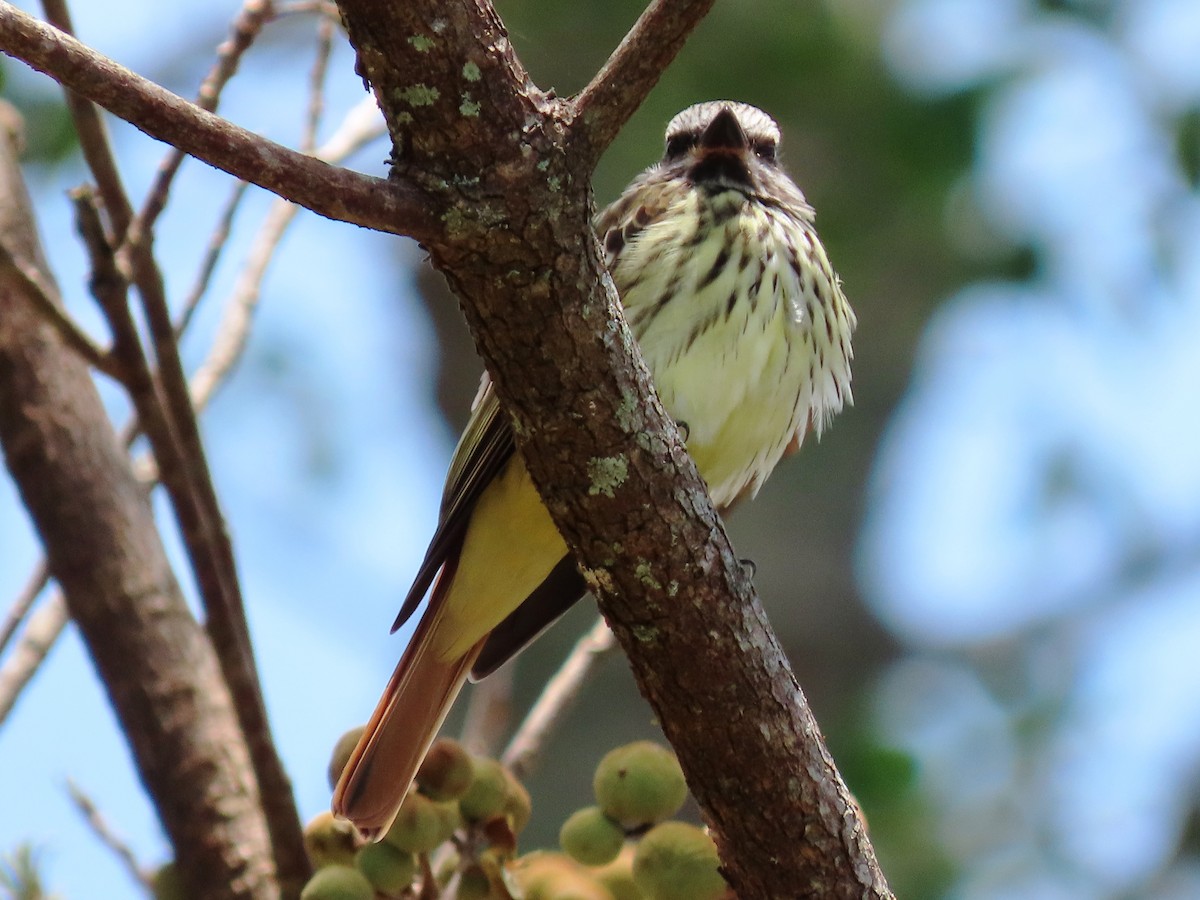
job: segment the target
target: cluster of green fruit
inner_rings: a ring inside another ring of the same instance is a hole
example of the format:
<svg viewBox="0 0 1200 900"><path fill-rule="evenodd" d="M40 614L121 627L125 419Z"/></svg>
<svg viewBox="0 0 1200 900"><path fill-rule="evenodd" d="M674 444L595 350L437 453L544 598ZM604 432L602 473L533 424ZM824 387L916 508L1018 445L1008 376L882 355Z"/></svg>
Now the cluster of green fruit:
<svg viewBox="0 0 1200 900"><path fill-rule="evenodd" d="M693 825L667 820L681 808L688 792L679 765L672 752L652 742L638 742L610 751L598 765L593 782L597 803L572 814L560 829L561 852L537 851L517 857L516 837L529 821L531 811L528 791L495 760L472 756L453 740L441 739L433 745L392 827L379 843L363 844L352 827L323 812L306 827L306 842L316 872L302 893L302 900L376 900L422 896L459 900L719 900L727 894L714 843L707 833ZM358 737L357 730L342 737L330 763L330 781L335 781Z"/></svg>

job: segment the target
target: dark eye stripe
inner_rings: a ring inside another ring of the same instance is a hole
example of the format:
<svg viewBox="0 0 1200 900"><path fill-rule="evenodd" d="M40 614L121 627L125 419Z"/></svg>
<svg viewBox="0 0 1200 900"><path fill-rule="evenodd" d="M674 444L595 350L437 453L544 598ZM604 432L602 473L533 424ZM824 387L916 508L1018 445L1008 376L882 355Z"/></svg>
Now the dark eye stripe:
<svg viewBox="0 0 1200 900"><path fill-rule="evenodd" d="M698 136L694 133L689 132L674 135L669 138L666 145L666 150L665 154L667 159L676 159L682 156L698 144Z"/></svg>

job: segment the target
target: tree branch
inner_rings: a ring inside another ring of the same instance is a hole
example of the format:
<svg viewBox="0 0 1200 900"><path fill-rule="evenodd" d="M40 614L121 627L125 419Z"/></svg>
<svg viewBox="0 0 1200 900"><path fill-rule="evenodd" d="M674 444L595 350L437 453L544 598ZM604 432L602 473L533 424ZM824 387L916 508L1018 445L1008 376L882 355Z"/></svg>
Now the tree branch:
<svg viewBox="0 0 1200 900"><path fill-rule="evenodd" d="M66 93L66 102L73 121L85 161L94 178L105 208L115 240L120 243L132 219L133 212L113 155L105 126L95 106L83 96L68 89ZM43 0L43 8L50 24L64 33L73 35L74 31L66 0Z"/></svg>
<svg viewBox="0 0 1200 900"><path fill-rule="evenodd" d="M711 9L715 0L653 0L597 74L573 102L575 117L570 126L572 150L589 169L594 166L628 119L639 107L681 48L692 31Z"/></svg>
<svg viewBox="0 0 1200 900"><path fill-rule="evenodd" d="M446 4L436 0L342 0L340 6L363 73L377 94L395 144L395 169L440 197L455 227L426 247L456 293L514 428L529 470L556 524L577 559L679 757L691 787L712 827L731 886L741 898L891 896L855 808L820 738L820 732L675 426L663 410L604 270L592 229L589 190L593 154L571 152L569 129L574 110L531 84L489 2ZM620 485L596 491L588 469L600 460L625 473ZM619 86L600 83L591 88L594 97L615 96Z"/></svg>
<svg viewBox="0 0 1200 900"><path fill-rule="evenodd" d="M144 488L135 479L84 364L39 315L23 292L24 280L10 278L11 265L0 265L0 438L6 462L48 553L49 568L61 587L128 738L141 775L176 850L183 875L196 896L266 898L276 891L269 843L247 749L209 641L193 619L169 567ZM32 215L11 144L0 143L0 244L4 257L41 261Z"/></svg>
<svg viewBox="0 0 1200 900"><path fill-rule="evenodd" d="M69 615L62 593L56 590L28 619L19 640L0 666L0 723L4 722L14 707L20 695L42 663L69 621Z"/></svg>
<svg viewBox="0 0 1200 900"><path fill-rule="evenodd" d="M153 886L151 873L141 866L128 843L111 828L92 799L74 782L68 778L67 787L69 796L87 825L100 842L116 856L132 879L142 886L148 896L153 896Z"/></svg>
<svg viewBox="0 0 1200 900"><path fill-rule="evenodd" d="M501 762L509 768L518 779L524 779L536 767L548 738L578 701L582 690L595 673L598 664L611 655L616 646L612 631L602 618L598 618L586 634L579 639L559 669L545 686L535 704L529 711L501 757Z"/></svg>
<svg viewBox="0 0 1200 900"><path fill-rule="evenodd" d="M263 26L274 10L271 0L246 0L230 27L230 35L218 49L218 59L199 89L196 105L199 109L209 112L216 111L221 92L235 73L243 55L260 33ZM173 145L163 160L136 220L135 232L150 232L166 205L172 183L185 157L184 151Z"/></svg>
<svg viewBox="0 0 1200 900"><path fill-rule="evenodd" d="M382 231L407 235L422 241L439 236L444 226L432 198L409 183L378 179L333 166L270 141L203 110L96 53L73 38L7 4L0 1L0 49L133 124L148 135L171 144L213 166L273 192L326 217Z"/></svg>

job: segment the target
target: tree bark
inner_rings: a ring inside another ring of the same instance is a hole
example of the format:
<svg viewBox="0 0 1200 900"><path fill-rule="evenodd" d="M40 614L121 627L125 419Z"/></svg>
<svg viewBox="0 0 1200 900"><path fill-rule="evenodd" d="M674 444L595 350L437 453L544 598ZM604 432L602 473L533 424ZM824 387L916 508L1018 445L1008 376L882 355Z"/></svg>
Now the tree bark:
<svg viewBox="0 0 1200 900"><path fill-rule="evenodd" d="M278 896L267 833L245 743L209 640L188 609L168 563L150 508L147 490L132 474L129 459L106 415L86 366L39 313L29 293L53 282L36 241L36 229L9 133L0 143L0 440L8 467L47 551L51 574L58 581L131 746L139 772L176 851L181 873L197 897L269 898Z"/></svg>
<svg viewBox="0 0 1200 900"><path fill-rule="evenodd" d="M491 4L340 0L348 32L389 124L395 151L393 174L436 199L447 227L445 237L425 244L459 299L542 497L579 562L633 667L641 689L657 712L718 842L727 878L741 898L890 896L859 815L821 739L820 731L674 425L659 402L604 268L591 225L590 164L606 143L593 129L621 116L580 115L575 105L542 92L528 79ZM589 87L582 97L625 98Z"/></svg>

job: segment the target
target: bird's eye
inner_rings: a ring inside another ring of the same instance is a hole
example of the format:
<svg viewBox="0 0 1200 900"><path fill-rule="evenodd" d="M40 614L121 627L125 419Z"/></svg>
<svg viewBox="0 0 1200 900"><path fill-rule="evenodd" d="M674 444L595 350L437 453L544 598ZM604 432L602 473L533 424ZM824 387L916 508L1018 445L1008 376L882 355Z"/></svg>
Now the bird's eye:
<svg viewBox="0 0 1200 900"><path fill-rule="evenodd" d="M683 157L686 153L697 145L698 139L696 135L692 133L682 133L673 135L667 139L665 155L666 159L673 160Z"/></svg>
<svg viewBox="0 0 1200 900"><path fill-rule="evenodd" d="M756 156L764 161L773 162L777 160L777 144L773 141L754 141L752 144L752 149Z"/></svg>

